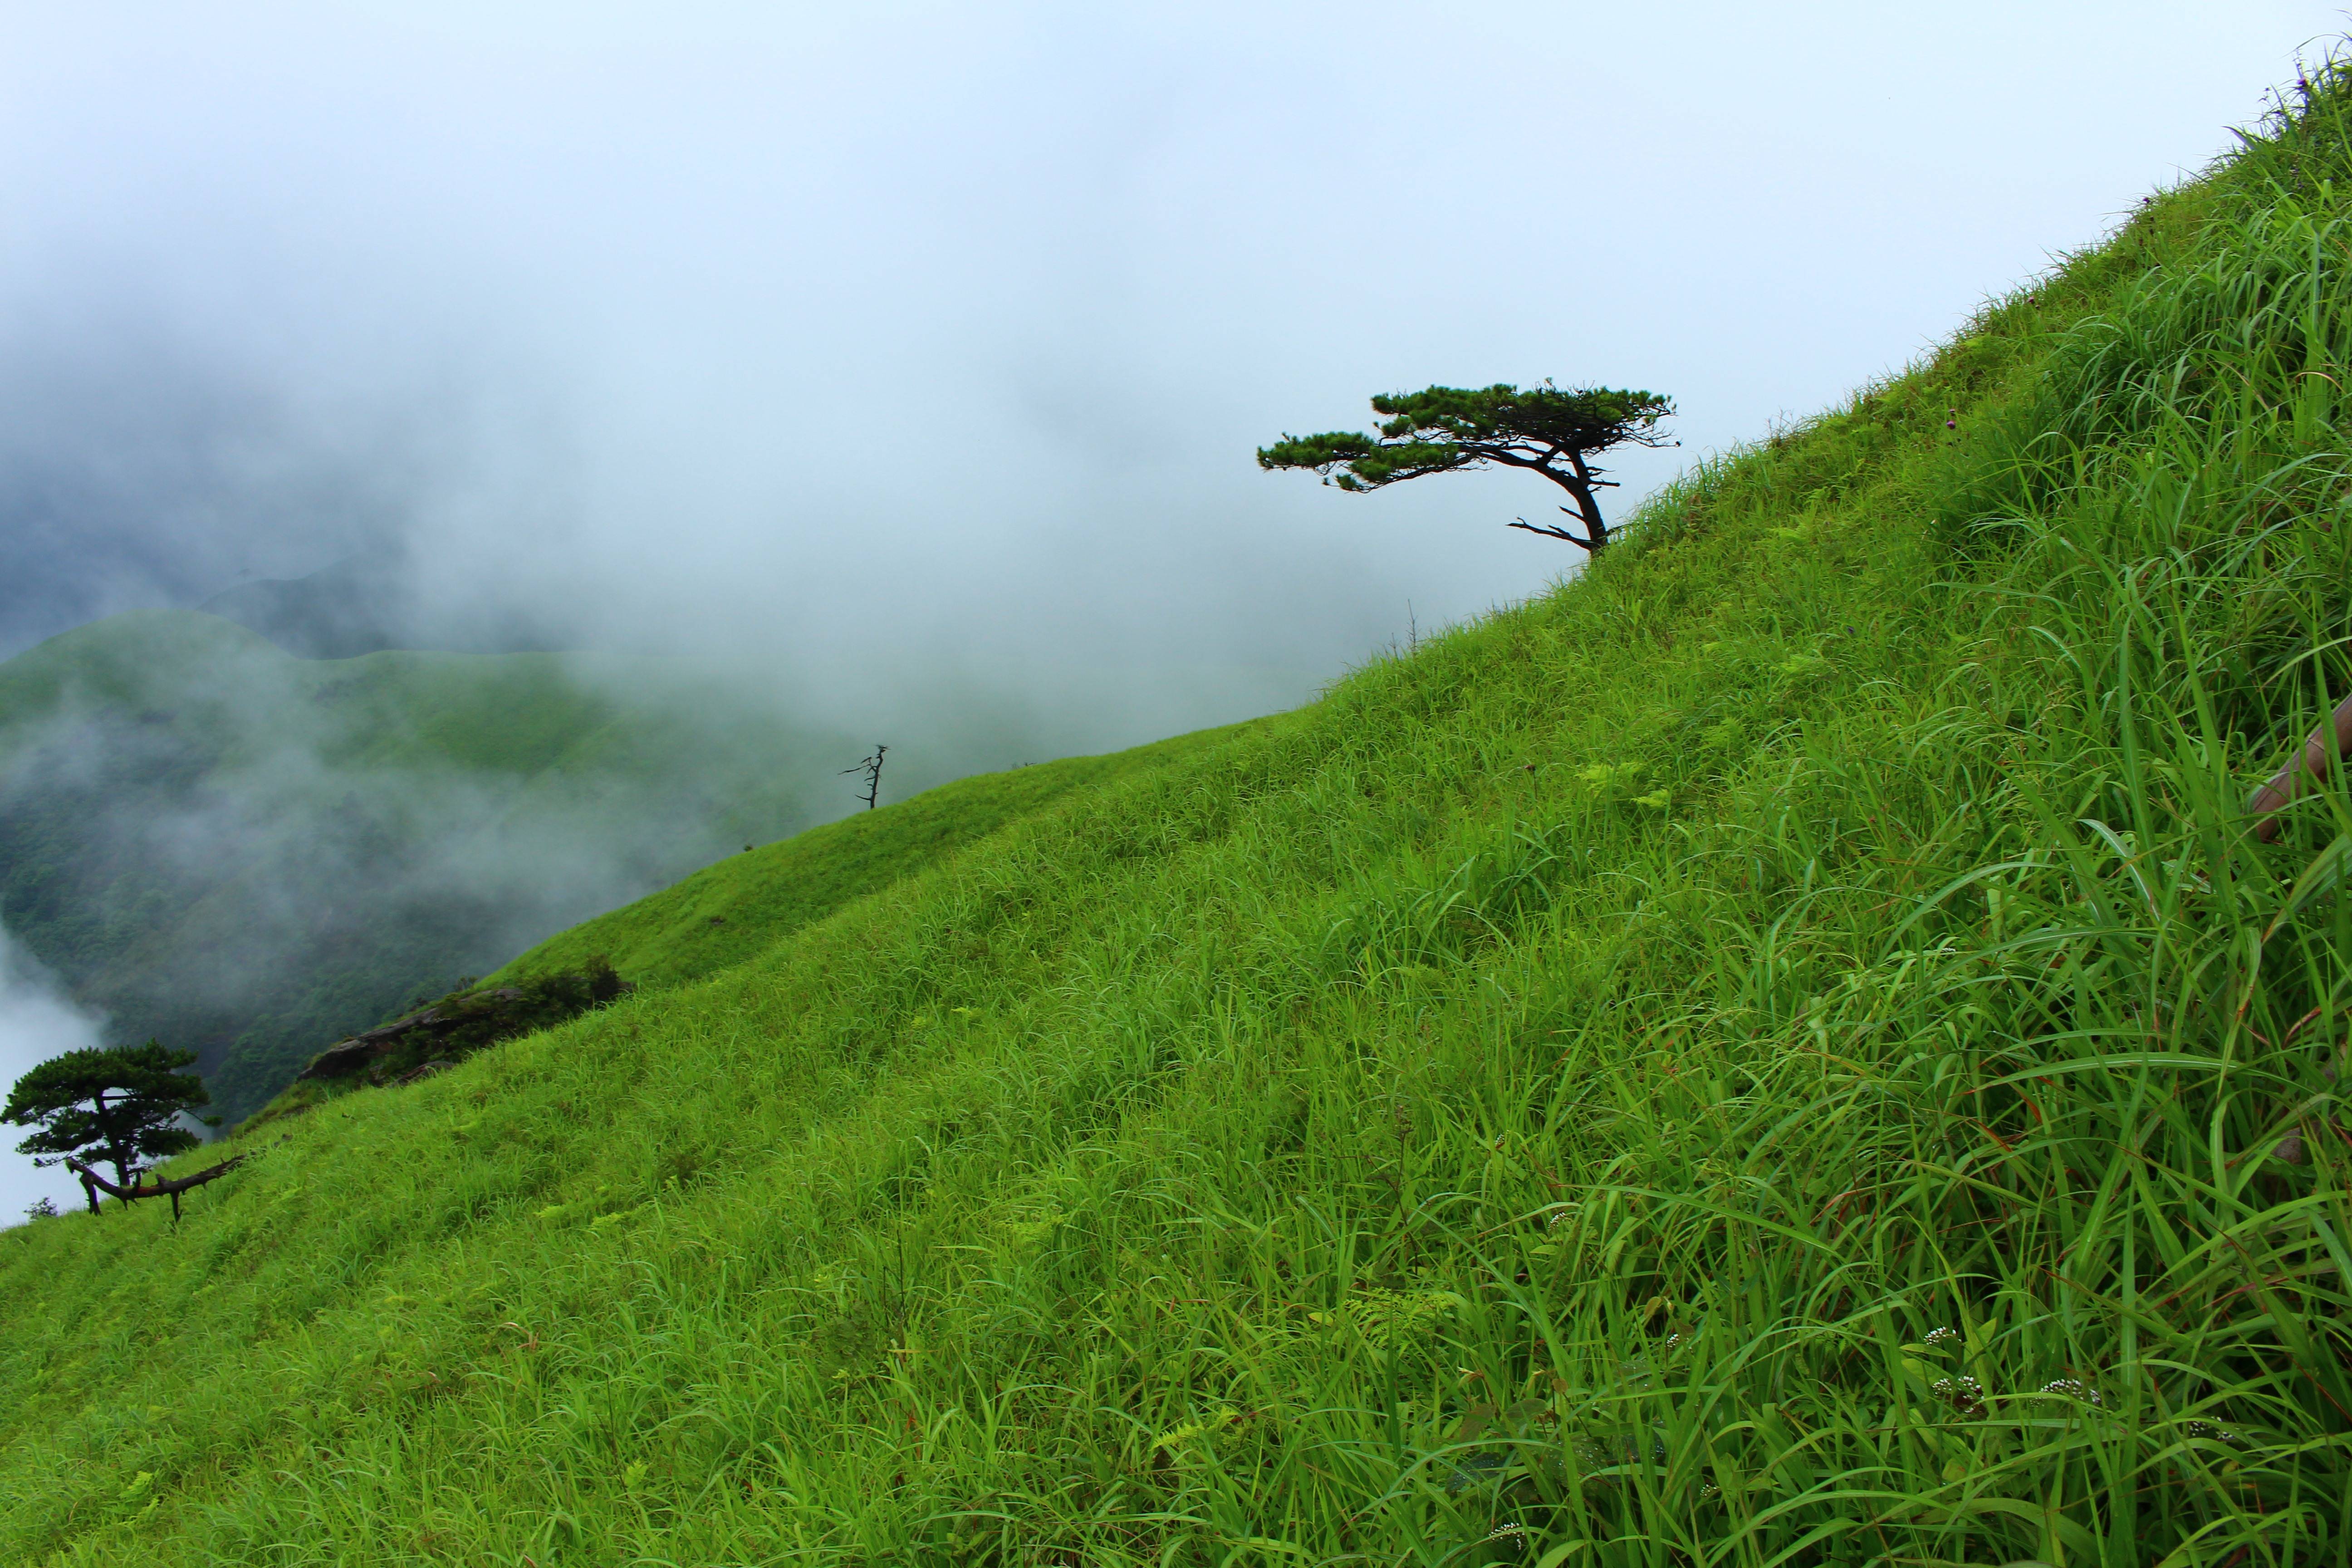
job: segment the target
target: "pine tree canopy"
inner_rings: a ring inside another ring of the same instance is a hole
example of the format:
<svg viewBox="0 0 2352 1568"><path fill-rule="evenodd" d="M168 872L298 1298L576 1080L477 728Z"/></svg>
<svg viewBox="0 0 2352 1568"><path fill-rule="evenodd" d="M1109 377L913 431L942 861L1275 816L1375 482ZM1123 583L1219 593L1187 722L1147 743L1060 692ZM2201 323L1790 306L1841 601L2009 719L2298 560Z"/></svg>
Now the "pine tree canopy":
<svg viewBox="0 0 2352 1568"><path fill-rule="evenodd" d="M17 1152L37 1156L36 1164L53 1164L65 1156L110 1163L124 1185L142 1159L160 1158L197 1146L199 1138L173 1122L178 1113L211 1102L202 1081L181 1071L196 1061L195 1053L166 1047L151 1039L144 1047L77 1050L40 1063L16 1082L0 1118L16 1126L38 1126L39 1131L17 1144Z"/></svg>
<svg viewBox="0 0 2352 1568"><path fill-rule="evenodd" d="M1422 392L1375 396L1370 406L1385 418L1375 436L1346 431L1283 438L1255 454L1261 468L1311 468L1347 491L1363 492L1424 475L1500 464L1536 471L1569 491L1577 505L1559 509L1584 523L1584 533L1518 521L1512 525L1596 551L1608 542L1595 491L1614 487L1587 458L1618 445L1668 446L1658 426L1675 412L1670 398L1648 392L1601 388L1560 390L1549 384L1526 389L1500 384L1479 390L1432 385Z"/></svg>

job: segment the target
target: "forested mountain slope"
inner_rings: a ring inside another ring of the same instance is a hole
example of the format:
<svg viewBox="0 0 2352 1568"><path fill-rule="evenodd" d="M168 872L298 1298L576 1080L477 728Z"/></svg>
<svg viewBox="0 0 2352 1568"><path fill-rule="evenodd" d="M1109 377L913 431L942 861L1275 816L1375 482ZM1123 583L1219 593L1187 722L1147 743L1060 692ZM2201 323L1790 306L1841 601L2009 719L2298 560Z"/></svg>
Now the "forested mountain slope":
<svg viewBox="0 0 2352 1568"><path fill-rule="evenodd" d="M0 1543L22 1561L703 1563L2341 1563L2352 1547L2347 1142L2339 1122L2352 913L2337 895L2352 809L2339 773L2260 840L2243 803L2350 686L2352 291L2346 84L2324 77L2311 100L2209 177L2155 201L2107 245L1991 303L1932 361L1657 497L1578 581L1356 675L1318 703L1080 791L701 980L639 994L409 1089L353 1094L294 1121L189 1207L47 1221L0 1237Z"/></svg>

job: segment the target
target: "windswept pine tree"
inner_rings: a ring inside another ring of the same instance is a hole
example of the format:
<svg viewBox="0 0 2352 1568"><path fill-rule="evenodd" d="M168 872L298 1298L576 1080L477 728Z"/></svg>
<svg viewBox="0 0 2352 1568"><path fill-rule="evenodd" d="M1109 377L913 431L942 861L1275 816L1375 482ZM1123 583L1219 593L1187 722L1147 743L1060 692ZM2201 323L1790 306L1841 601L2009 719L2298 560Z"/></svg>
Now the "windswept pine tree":
<svg viewBox="0 0 2352 1568"><path fill-rule="evenodd" d="M1575 506L1559 509L1582 526L1582 532L1519 519L1508 525L1574 543L1591 554L1611 539L1597 492L1618 487L1591 458L1619 446L1663 447L1669 444L1658 425L1675 412L1670 399L1649 392L1590 387L1565 392L1547 384L1524 390L1505 384L1474 390L1433 385L1418 393L1374 396L1371 408L1389 417L1374 434L1335 432L1284 438L1256 453L1262 469L1304 468L1316 471L1345 491L1366 492L1405 479L1500 465L1533 472L1568 491Z"/></svg>

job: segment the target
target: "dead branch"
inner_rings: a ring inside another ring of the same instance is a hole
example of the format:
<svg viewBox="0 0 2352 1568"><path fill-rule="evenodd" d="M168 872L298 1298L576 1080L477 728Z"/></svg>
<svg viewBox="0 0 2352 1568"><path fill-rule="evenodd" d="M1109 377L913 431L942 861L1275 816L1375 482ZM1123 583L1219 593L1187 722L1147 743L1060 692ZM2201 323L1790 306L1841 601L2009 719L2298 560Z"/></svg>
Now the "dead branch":
<svg viewBox="0 0 2352 1568"><path fill-rule="evenodd" d="M2273 841L2281 829L2281 820L2275 814L2293 800L2305 773L2315 784L2325 779L2333 755L2352 754L2352 697L2348 697L2333 710L2331 722L2315 727L2296 758L2257 790L2248 803L2248 811L2259 819L2255 828L2256 837L2263 842Z"/></svg>
<svg viewBox="0 0 2352 1568"><path fill-rule="evenodd" d="M866 779L867 789L864 798L869 810L875 808L878 793L878 783L883 765L883 760L887 749L887 745L877 743L874 752L854 767L841 770L842 774L863 773Z"/></svg>
<svg viewBox="0 0 2352 1568"><path fill-rule="evenodd" d="M185 1178L148 1185L135 1182L127 1188L107 1180L79 1160L68 1157L62 1162L79 1177L93 1213L102 1213L97 1195L100 1190L126 1204L135 1199L159 1195L171 1196L174 1223L180 1216L179 1194L215 1180L244 1162L249 1156L243 1153Z"/></svg>

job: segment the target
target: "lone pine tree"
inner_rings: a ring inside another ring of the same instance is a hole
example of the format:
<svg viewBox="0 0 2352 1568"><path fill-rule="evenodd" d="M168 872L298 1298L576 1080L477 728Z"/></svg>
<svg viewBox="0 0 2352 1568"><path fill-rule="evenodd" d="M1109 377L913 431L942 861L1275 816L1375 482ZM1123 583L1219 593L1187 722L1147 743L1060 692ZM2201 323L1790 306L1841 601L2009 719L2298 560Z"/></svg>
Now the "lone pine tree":
<svg viewBox="0 0 2352 1568"><path fill-rule="evenodd" d="M40 1129L17 1145L18 1152L37 1156L35 1164L50 1165L65 1159L101 1160L114 1166L119 1184L128 1185L142 1162L194 1149L201 1140L173 1121L179 1113L211 1102L202 1080L180 1071L198 1059L194 1052L168 1048L152 1040L141 1047L73 1051L38 1064L16 1081L0 1115L0 1121Z"/></svg>
<svg viewBox="0 0 2352 1568"><path fill-rule="evenodd" d="M1255 454L1261 468L1311 468L1347 491L1360 492L1425 475L1501 464L1538 473L1568 491L1576 504L1559 510L1582 523L1583 532L1517 520L1510 526L1566 541L1592 553L1608 543L1609 532L1595 492L1615 487L1589 458L1621 444L1654 447L1671 445L1656 426L1675 412L1670 398L1648 392L1595 388L1563 391L1546 384L1523 390L1505 384L1476 390L1433 385L1419 393L1375 396L1370 406L1387 418L1377 437L1350 431L1284 437Z"/></svg>

